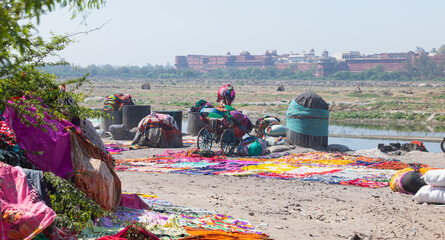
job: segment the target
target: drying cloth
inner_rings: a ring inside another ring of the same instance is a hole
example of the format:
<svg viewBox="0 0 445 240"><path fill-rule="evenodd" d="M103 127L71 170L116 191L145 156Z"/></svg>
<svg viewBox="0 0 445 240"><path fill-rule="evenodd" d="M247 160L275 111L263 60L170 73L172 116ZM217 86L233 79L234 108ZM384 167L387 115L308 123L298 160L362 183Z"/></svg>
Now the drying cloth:
<svg viewBox="0 0 445 240"><path fill-rule="evenodd" d="M123 105L134 105L134 103L132 100L131 96L129 94L125 94L120 93L116 94L107 96L105 101L104 104L103 110L106 111L117 111L122 109Z"/></svg>
<svg viewBox="0 0 445 240"><path fill-rule="evenodd" d="M31 164L37 168L45 172L52 172L62 178L69 178L72 172L70 139L70 135L65 130L66 126L75 126L63 119L59 120L51 119L45 113L45 120L47 123L55 126L56 130L55 130L48 126L42 126L42 128L46 129L45 133L41 128L32 126L27 126L21 122L20 118L12 108L7 107L4 116L8 125L13 129L16 134L19 147L27 152L26 154ZM29 119L31 123L35 124L35 119Z"/></svg>
<svg viewBox="0 0 445 240"><path fill-rule="evenodd" d="M195 175L221 175L246 176L266 178L289 179L299 179L305 181L316 181L333 184L353 185L372 188L383 187L388 186L391 178L397 171L408 167L408 164L395 159L389 159L373 158L357 155L351 155L343 153L334 153L318 152L284 155L286 154L274 154L275 158L268 156L252 158L228 159L224 157L218 156L208 158L193 154L193 149L189 151L175 152L168 150L164 153L154 157L143 159L127 159L117 160L116 170L121 171L134 171L168 173L175 173Z"/></svg>
<svg viewBox="0 0 445 240"><path fill-rule="evenodd" d="M145 117L139 122L137 131L134 139L132 143L134 145L165 148L170 147L183 147L182 138L182 134L179 130L175 121L172 116L164 114L152 114Z"/></svg>
<svg viewBox="0 0 445 240"><path fill-rule="evenodd" d="M121 183L114 169L114 160L111 156L103 151L92 143L75 127L66 127L71 136L71 153L75 177L74 180L75 186L83 192L102 207L107 210L115 211L118 207L121 199Z"/></svg>
<svg viewBox="0 0 445 240"><path fill-rule="evenodd" d="M56 213L43 202L39 199L38 194L35 189L31 190L28 185L25 174L22 170L0 162L0 233L1 239L10 239L14 240L25 239L32 239L52 223L56 215Z"/></svg>
<svg viewBox="0 0 445 240"><path fill-rule="evenodd" d="M9 126L8 126L0 111L0 149L11 150L17 153L19 153L20 149L17 143L17 139L15 134Z"/></svg>
<svg viewBox="0 0 445 240"><path fill-rule="evenodd" d="M187 232L191 235L190 237L182 238L179 239L184 240L200 239L215 240L232 240L236 239L251 240L272 240L267 235L263 234L240 233L225 232L220 230L214 230L201 228L195 229L197 228L190 228L186 227Z"/></svg>
<svg viewBox="0 0 445 240"><path fill-rule="evenodd" d="M130 225L132 226L127 227L118 233L112 236L107 236L99 238L98 240L121 240L132 239L134 238L130 235L134 236L136 234L138 235L135 239L157 240L159 240L159 238L150 232L149 232L142 228L134 225Z"/></svg>
<svg viewBox="0 0 445 240"><path fill-rule="evenodd" d="M149 206L136 194L122 194L121 197L120 206L121 206L134 209L139 209L150 210Z"/></svg>
<svg viewBox="0 0 445 240"><path fill-rule="evenodd" d="M29 184L38 191L39 197L40 199L44 201L47 206L51 207L51 201L48 194L48 191L46 182L43 176L43 172L42 171L29 169L22 168L22 169L25 173Z"/></svg>

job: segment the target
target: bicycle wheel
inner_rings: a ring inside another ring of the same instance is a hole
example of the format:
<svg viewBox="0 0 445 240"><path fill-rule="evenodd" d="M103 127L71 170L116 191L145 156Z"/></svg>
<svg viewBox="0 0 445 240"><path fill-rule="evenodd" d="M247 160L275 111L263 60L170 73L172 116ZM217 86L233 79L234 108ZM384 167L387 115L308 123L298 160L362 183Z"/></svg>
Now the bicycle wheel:
<svg viewBox="0 0 445 240"><path fill-rule="evenodd" d="M202 128L199 132L198 134L197 141L197 145L198 149L203 150L211 150L212 144L213 138L212 140L212 135L206 128Z"/></svg>
<svg viewBox="0 0 445 240"><path fill-rule="evenodd" d="M221 137L221 148L226 156L230 156L234 151L237 143L235 134L233 130L231 129L225 129L222 134Z"/></svg>

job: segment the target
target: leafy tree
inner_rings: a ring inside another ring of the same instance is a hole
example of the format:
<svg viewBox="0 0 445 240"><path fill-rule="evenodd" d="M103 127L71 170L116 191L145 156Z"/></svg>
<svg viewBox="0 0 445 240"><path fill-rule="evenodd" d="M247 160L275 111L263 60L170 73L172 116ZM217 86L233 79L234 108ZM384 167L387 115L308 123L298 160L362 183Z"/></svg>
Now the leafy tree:
<svg viewBox="0 0 445 240"><path fill-rule="evenodd" d="M445 45L443 44L442 44L437 51L437 54L444 55L445 55Z"/></svg>
<svg viewBox="0 0 445 240"><path fill-rule="evenodd" d="M425 53L425 49L423 47L417 46L415 52L421 54L421 53Z"/></svg>
<svg viewBox="0 0 445 240"><path fill-rule="evenodd" d="M97 117L101 114L80 106L77 104L85 95L81 93L75 94L74 91L87 82L86 75L79 78L57 83L56 76L41 70L46 66L64 65L68 63L45 63L44 59L49 56L57 55L57 52L65 48L71 41L67 36L54 36L48 44L40 38L32 36L30 32L36 26L31 22L35 19L38 25L41 15L54 10L56 6L69 7L73 17L87 9L97 8L104 4L104 0L8 0L0 2L0 102L0 110L4 111L7 106L13 108L25 124L31 125L30 119L24 116L30 116L35 119L37 126L47 125L44 117L59 118ZM63 91L58 88L60 84L68 85L69 91Z"/></svg>
<svg viewBox="0 0 445 240"><path fill-rule="evenodd" d="M12 63L0 66L0 110L4 110L8 106L12 108L16 111L18 116L22 116L22 121L29 126L32 122L24 116L30 116L36 119L36 124L40 126L48 124L45 121L45 115L51 118L65 119L76 118L97 117L101 114L90 109L77 105L86 95L82 93L73 93L84 84L89 83L86 75L80 78L68 80L61 82L56 82L56 76L41 70L40 68L53 63L45 63L42 59L63 49L71 42L67 37L55 36L50 43L43 43L38 40L32 41L31 47L24 50L23 54L8 54L9 59L13 59ZM58 88L62 84L72 87L72 91L63 91ZM68 63L56 63L64 65Z"/></svg>
<svg viewBox="0 0 445 240"><path fill-rule="evenodd" d="M374 68L375 72L380 73L381 73L385 72L384 66L381 64L378 65Z"/></svg>
<svg viewBox="0 0 445 240"><path fill-rule="evenodd" d="M184 72L183 73L182 75L187 79L189 79L194 76L193 72L189 70L188 70Z"/></svg>
<svg viewBox="0 0 445 240"><path fill-rule="evenodd" d="M98 8L105 3L105 0L24 0L6 0L0 2L0 62L4 64L10 61L7 54L8 49L12 48L18 50L22 55L25 51L25 49L29 48L37 41L41 41L40 37L36 39L31 35L31 30L35 30L35 24L31 22L35 19L38 25L41 15L55 10L56 6L65 7L69 7L73 17L80 13L84 13L86 9Z"/></svg>

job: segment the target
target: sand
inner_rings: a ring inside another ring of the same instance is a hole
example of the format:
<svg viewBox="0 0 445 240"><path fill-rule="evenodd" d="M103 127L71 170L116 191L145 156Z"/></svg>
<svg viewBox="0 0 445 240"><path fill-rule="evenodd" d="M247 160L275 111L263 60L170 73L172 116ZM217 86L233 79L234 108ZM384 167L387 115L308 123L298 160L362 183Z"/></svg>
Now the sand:
<svg viewBox="0 0 445 240"><path fill-rule="evenodd" d="M353 186L333 185L315 182L304 182L297 180L264 179L248 177L214 176L201 176L177 174L166 174L135 172L118 172L124 192L152 194L156 195L160 198L180 205L210 209L249 221L272 238L285 240L290 239L445 239L445 206L420 204L413 201L412 196L393 192L389 187L373 189ZM373 157L396 158L408 163L425 163L433 167L445 168L445 155L439 153L409 152L397 157L384 154L376 148L347 153ZM123 152L113 156L118 159L149 157L162 152L166 149L144 149ZM311 149L297 147L289 152L296 153L314 151Z"/></svg>

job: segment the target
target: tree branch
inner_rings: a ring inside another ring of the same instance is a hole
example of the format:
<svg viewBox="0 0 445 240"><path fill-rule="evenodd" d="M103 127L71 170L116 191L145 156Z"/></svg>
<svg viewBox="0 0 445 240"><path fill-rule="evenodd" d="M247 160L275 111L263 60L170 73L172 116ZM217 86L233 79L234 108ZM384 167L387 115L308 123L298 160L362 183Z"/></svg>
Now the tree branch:
<svg viewBox="0 0 445 240"><path fill-rule="evenodd" d="M109 20L100 26L96 28L88 30L88 31L79 32L71 34L66 36L67 37L69 38L74 36L77 35L84 34L86 35L91 32L100 30L103 27L111 21L113 19L109 19Z"/></svg>

